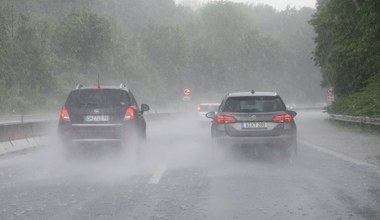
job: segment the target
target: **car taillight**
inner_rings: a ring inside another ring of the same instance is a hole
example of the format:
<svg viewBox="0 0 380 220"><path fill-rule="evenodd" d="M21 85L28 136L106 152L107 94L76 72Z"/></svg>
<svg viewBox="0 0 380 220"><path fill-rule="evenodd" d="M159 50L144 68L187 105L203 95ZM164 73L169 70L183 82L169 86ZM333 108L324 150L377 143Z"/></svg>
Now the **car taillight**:
<svg viewBox="0 0 380 220"><path fill-rule="evenodd" d="M136 113L134 108L130 107L128 107L125 112L124 120L134 120L135 118Z"/></svg>
<svg viewBox="0 0 380 220"><path fill-rule="evenodd" d="M66 122L70 121L69 113L67 108L66 107L62 107L62 108L60 112L60 121L66 121Z"/></svg>
<svg viewBox="0 0 380 220"><path fill-rule="evenodd" d="M235 117L227 115L218 115L215 117L216 123L220 124L225 123L233 123L237 121Z"/></svg>
<svg viewBox="0 0 380 220"><path fill-rule="evenodd" d="M288 123L292 121L293 120L293 116L289 114L280 114L282 115L277 115L272 118L272 121L275 122L286 122Z"/></svg>
<svg viewBox="0 0 380 220"><path fill-rule="evenodd" d="M197 107L197 111L200 112L201 110L201 106L199 104Z"/></svg>

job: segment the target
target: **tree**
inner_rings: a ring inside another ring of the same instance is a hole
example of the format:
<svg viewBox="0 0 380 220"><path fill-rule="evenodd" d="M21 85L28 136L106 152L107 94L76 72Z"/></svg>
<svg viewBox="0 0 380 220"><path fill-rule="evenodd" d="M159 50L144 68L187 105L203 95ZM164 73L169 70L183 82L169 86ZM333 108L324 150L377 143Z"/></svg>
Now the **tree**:
<svg viewBox="0 0 380 220"><path fill-rule="evenodd" d="M112 32L111 24L109 20L94 13L84 10L73 10L59 25L56 31L56 42L57 46L56 53L66 61L64 65L70 68L66 71L78 71L85 74L96 74L100 72L106 72L112 64Z"/></svg>
<svg viewBox="0 0 380 220"><path fill-rule="evenodd" d="M320 66L323 74L323 85L334 85L337 96L346 96L361 91L368 83L368 79L372 77L379 69L375 70L373 67L379 62L375 61L379 53L379 48L376 42L373 48L372 43L377 41L376 33L378 37L379 29L376 24L380 20L379 15L379 3L375 1L361 1L357 4L353 1L328 1L318 6L318 10L310 22L313 25L317 35L315 39L316 46L314 56L316 64Z"/></svg>

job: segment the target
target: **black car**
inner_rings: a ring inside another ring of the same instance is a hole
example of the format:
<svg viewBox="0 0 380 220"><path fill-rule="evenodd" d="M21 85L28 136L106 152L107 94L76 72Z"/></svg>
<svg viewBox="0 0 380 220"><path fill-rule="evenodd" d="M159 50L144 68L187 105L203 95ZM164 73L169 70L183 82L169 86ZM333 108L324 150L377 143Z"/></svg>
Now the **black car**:
<svg viewBox="0 0 380 220"><path fill-rule="evenodd" d="M85 87L79 84L75 89L71 91L65 103L60 112L59 124L58 127L59 135L63 143L68 146L72 146L77 143L103 143L108 144L115 143L124 145L133 140L142 139L146 139L146 123L143 116L144 112L149 110L149 105L143 104L139 107L133 93L122 83L119 87Z"/></svg>
<svg viewBox="0 0 380 220"><path fill-rule="evenodd" d="M212 137L219 145L223 144L236 145L261 146L273 146L279 149L282 154L287 158L294 156L297 151L297 131L294 119L296 112L287 110L285 105L281 98L278 94L271 92L259 92L252 91L248 92L232 93L225 96L217 112L209 112L205 116L212 119L211 133Z"/></svg>

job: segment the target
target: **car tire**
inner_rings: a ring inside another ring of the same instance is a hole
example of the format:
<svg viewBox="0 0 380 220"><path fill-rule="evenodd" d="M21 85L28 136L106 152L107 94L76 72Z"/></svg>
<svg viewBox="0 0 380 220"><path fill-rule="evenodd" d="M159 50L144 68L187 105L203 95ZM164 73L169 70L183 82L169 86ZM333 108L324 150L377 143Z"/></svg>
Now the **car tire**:
<svg viewBox="0 0 380 220"><path fill-rule="evenodd" d="M140 141L144 141L142 142L146 141L147 138L146 131L145 129L141 131L139 137L140 137Z"/></svg>
<svg viewBox="0 0 380 220"><path fill-rule="evenodd" d="M285 146L281 148L281 154L283 159L287 162L291 164L295 163L295 161L298 155L298 152L297 141L294 141L291 145Z"/></svg>

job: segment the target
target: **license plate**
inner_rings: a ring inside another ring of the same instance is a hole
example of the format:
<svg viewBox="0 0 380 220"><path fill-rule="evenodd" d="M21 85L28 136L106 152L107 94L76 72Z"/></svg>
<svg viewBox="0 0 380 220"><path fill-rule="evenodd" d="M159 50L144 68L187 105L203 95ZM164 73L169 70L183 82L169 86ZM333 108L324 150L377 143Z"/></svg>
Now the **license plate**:
<svg viewBox="0 0 380 220"><path fill-rule="evenodd" d="M87 122L108 122L109 120L109 115L87 115L86 117L85 115L84 121Z"/></svg>
<svg viewBox="0 0 380 220"><path fill-rule="evenodd" d="M267 123L265 122L245 122L243 123L242 124L242 129L266 129L267 127Z"/></svg>

